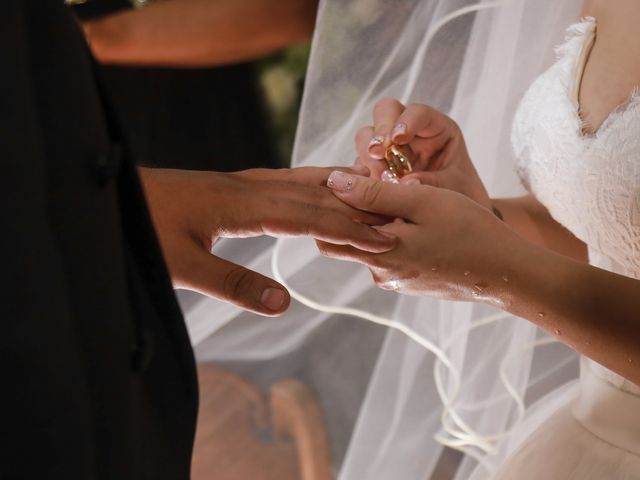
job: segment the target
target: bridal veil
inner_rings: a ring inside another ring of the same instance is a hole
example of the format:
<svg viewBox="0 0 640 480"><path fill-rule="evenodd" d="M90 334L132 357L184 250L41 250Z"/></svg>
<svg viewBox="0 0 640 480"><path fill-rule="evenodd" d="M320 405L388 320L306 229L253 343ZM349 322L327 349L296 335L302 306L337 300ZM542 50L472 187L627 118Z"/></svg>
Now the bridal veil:
<svg viewBox="0 0 640 480"><path fill-rule="evenodd" d="M283 318L269 319L258 317L212 299L197 298L186 307L186 319L198 360L219 362L261 383L289 373L300 376L316 391L329 426L337 478L343 480L384 479L423 480L433 475L446 447L460 452L456 479L466 479L479 462L488 473L500 462L509 446L509 432L517 425L527 405L576 376L576 354L553 342L530 323L483 305L404 296L377 290L365 268L320 257L310 239L245 239L220 242L216 253L283 280L297 300ZM492 196L517 195L522 191L515 173L510 138L511 121L519 100L533 79L554 61L554 46L562 41L564 29L578 18L581 2L574 0L322 0L320 4L292 164L296 166L351 165L355 159L353 138L358 128L371 123L372 106L382 97L395 97L404 102L427 103L450 114L462 127L472 159Z"/></svg>

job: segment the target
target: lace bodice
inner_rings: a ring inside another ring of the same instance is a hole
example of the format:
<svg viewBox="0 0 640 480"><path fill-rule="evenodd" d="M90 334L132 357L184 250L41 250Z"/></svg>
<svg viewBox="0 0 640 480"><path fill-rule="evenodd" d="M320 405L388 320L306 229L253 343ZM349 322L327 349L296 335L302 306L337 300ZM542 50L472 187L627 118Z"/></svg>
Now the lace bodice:
<svg viewBox="0 0 640 480"><path fill-rule="evenodd" d="M516 115L512 132L512 142L516 156L518 173L526 187L549 211L554 218L588 245L590 264L618 273L640 279L640 97L635 91L627 104L614 111L593 135L583 135L583 124L580 118L577 95L586 59L595 37L596 21L592 18L587 18L568 29L566 42L557 48L558 61L534 82L522 100ZM640 388L597 365L590 366L619 387L640 394Z"/></svg>

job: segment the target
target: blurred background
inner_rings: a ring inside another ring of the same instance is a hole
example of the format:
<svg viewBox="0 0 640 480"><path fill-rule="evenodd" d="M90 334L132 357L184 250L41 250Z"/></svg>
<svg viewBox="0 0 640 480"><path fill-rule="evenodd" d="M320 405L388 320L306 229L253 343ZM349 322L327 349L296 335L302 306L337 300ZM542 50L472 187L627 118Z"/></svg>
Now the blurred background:
<svg viewBox="0 0 640 480"><path fill-rule="evenodd" d="M259 0L71 0L96 57L112 103L137 162L141 165L219 171L232 171L255 167L276 167L289 164L317 4L316 0L287 0L276 2Z"/></svg>

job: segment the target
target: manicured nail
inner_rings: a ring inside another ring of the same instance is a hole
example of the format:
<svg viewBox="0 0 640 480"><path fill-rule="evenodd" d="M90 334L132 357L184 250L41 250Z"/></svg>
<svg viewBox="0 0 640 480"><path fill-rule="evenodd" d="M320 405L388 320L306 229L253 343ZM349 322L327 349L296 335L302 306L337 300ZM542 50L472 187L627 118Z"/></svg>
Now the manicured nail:
<svg viewBox="0 0 640 480"><path fill-rule="evenodd" d="M327 186L332 189L337 191L344 192L351 190L355 182L355 176L339 171L332 172L327 181Z"/></svg>
<svg viewBox="0 0 640 480"><path fill-rule="evenodd" d="M413 178L409 178L401 182L407 185L420 185L421 183L419 179L415 178L411 177Z"/></svg>
<svg viewBox="0 0 640 480"><path fill-rule="evenodd" d="M280 289L271 287L265 289L262 293L261 297L261 301L262 305L272 311L280 311L284 304L286 299L286 295L284 291Z"/></svg>
<svg viewBox="0 0 640 480"><path fill-rule="evenodd" d="M386 170L382 172L381 177L381 181L387 183L392 183L396 184L400 183L398 177L389 170Z"/></svg>
<svg viewBox="0 0 640 480"><path fill-rule="evenodd" d="M407 125L404 123L399 123L394 126L394 127L392 131L392 138L396 138L397 136L406 134L407 130Z"/></svg>
<svg viewBox="0 0 640 480"><path fill-rule="evenodd" d="M392 239L396 239L397 237L396 235L390 232L385 231L381 229L383 227L376 226L371 227L374 229L380 234L388 238Z"/></svg>
<svg viewBox="0 0 640 480"><path fill-rule="evenodd" d="M379 136L374 136L369 143L368 148L369 151L373 148L377 146L382 145L384 142L384 136L377 135Z"/></svg>

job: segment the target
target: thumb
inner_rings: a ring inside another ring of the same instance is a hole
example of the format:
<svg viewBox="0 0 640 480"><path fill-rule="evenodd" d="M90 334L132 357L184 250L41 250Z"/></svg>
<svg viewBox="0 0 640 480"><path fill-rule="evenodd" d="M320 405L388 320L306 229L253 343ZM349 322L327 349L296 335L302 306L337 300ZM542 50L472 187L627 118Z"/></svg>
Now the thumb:
<svg viewBox="0 0 640 480"><path fill-rule="evenodd" d="M189 289L236 305L246 310L267 316L277 316L286 311L290 303L290 297L285 287L274 280L244 267L215 256L203 250L194 249L184 263L181 274L177 275L176 286Z"/></svg>
<svg viewBox="0 0 640 480"><path fill-rule="evenodd" d="M375 179L357 176L338 171L334 171L329 177L327 185L338 198L354 208L393 217L400 217L413 221L417 212L415 207L417 198L427 189L421 186L413 185L404 185L385 183Z"/></svg>

